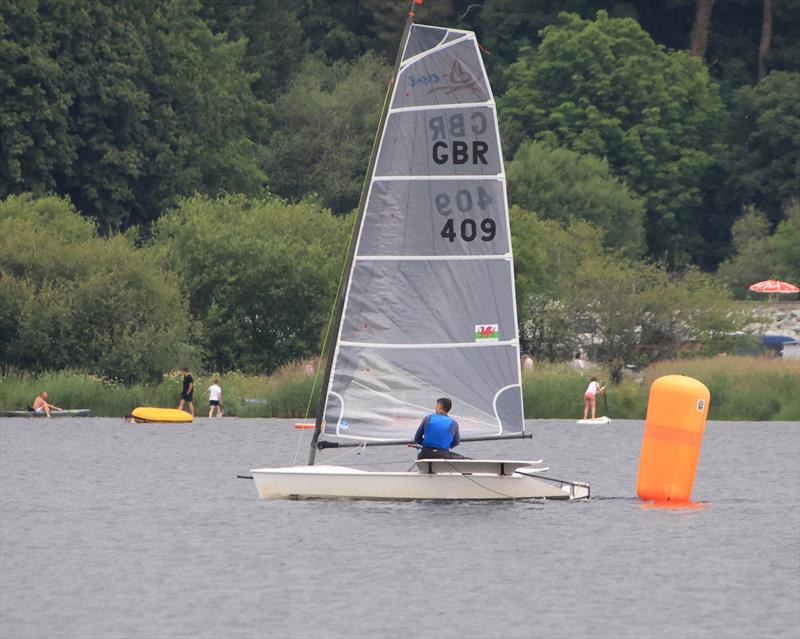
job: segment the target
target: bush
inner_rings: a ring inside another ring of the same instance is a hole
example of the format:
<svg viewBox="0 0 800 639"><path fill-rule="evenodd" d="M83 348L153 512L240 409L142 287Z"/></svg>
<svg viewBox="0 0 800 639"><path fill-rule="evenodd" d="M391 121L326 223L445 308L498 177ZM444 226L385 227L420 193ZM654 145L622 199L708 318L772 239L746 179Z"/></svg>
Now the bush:
<svg viewBox="0 0 800 639"><path fill-rule="evenodd" d="M335 218L329 211L309 202L287 204L277 199L250 200L240 197L226 197L213 200L198 197L182 202L179 208L164 215L154 229L154 237L144 253L181 277L180 289L188 293L192 315L202 324L201 341L206 369L224 372L237 369L247 373L270 373L289 361L318 354L320 340L332 306L353 218Z"/></svg>
<svg viewBox="0 0 800 639"><path fill-rule="evenodd" d="M52 197L37 200L27 196L12 196L0 204L0 328L0 362L5 365L33 371L79 368L107 378L131 382L159 379L162 373L191 354L190 339L191 335L187 304L181 294L177 279L143 258L129 239L120 235L105 240L96 235L92 224L81 217L67 201Z"/></svg>

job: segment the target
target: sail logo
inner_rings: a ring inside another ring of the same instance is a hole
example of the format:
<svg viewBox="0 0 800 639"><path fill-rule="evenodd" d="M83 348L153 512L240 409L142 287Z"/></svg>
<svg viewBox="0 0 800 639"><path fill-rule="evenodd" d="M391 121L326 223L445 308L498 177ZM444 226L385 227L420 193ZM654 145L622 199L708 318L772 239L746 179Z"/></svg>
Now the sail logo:
<svg viewBox="0 0 800 639"><path fill-rule="evenodd" d="M474 335L475 341L499 341L499 324L483 324L481 325L475 325Z"/></svg>
<svg viewBox="0 0 800 639"><path fill-rule="evenodd" d="M447 76L448 83L445 86L433 87L429 89L428 94L442 92L446 95L451 95L463 90L471 91L476 96L480 96L481 90L472 74L467 71L465 71L460 60L457 57L453 62L450 72Z"/></svg>

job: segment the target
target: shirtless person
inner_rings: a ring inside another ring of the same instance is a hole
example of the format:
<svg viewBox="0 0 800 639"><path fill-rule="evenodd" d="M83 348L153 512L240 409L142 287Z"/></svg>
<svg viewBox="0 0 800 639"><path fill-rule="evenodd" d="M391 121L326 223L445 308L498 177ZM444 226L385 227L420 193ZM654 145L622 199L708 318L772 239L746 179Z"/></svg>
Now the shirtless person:
<svg viewBox="0 0 800 639"><path fill-rule="evenodd" d="M35 399L33 402L32 407L35 413L40 415L43 414L50 418L50 410L62 411L63 409L47 402L48 395L46 391L42 391Z"/></svg>

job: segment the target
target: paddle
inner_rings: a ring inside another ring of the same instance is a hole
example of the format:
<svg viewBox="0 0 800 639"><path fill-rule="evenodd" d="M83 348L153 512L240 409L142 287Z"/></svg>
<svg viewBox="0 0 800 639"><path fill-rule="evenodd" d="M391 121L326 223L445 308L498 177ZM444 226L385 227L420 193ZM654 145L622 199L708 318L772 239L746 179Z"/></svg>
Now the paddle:
<svg viewBox="0 0 800 639"><path fill-rule="evenodd" d="M609 417L608 413L607 394L607 389L601 394L603 395L605 416Z"/></svg>

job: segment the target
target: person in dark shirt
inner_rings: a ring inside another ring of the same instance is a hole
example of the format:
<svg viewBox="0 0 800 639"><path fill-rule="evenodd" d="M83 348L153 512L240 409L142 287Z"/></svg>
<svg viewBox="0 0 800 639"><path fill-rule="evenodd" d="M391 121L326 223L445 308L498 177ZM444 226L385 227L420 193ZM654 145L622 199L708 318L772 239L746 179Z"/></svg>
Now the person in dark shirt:
<svg viewBox="0 0 800 639"><path fill-rule="evenodd" d="M452 452L450 449L460 444L460 435L458 423L448 415L452 405L450 398L438 398L436 402L435 412L423 418L415 434L414 442L421 447L417 459L443 458L447 459L464 457Z"/></svg>
<svg viewBox="0 0 800 639"><path fill-rule="evenodd" d="M185 402L188 404L190 414L194 417L195 414L193 404L193 393L194 387L193 378L188 368L183 368L182 371L184 375L183 380L183 386L179 401L178 409L183 411Z"/></svg>

